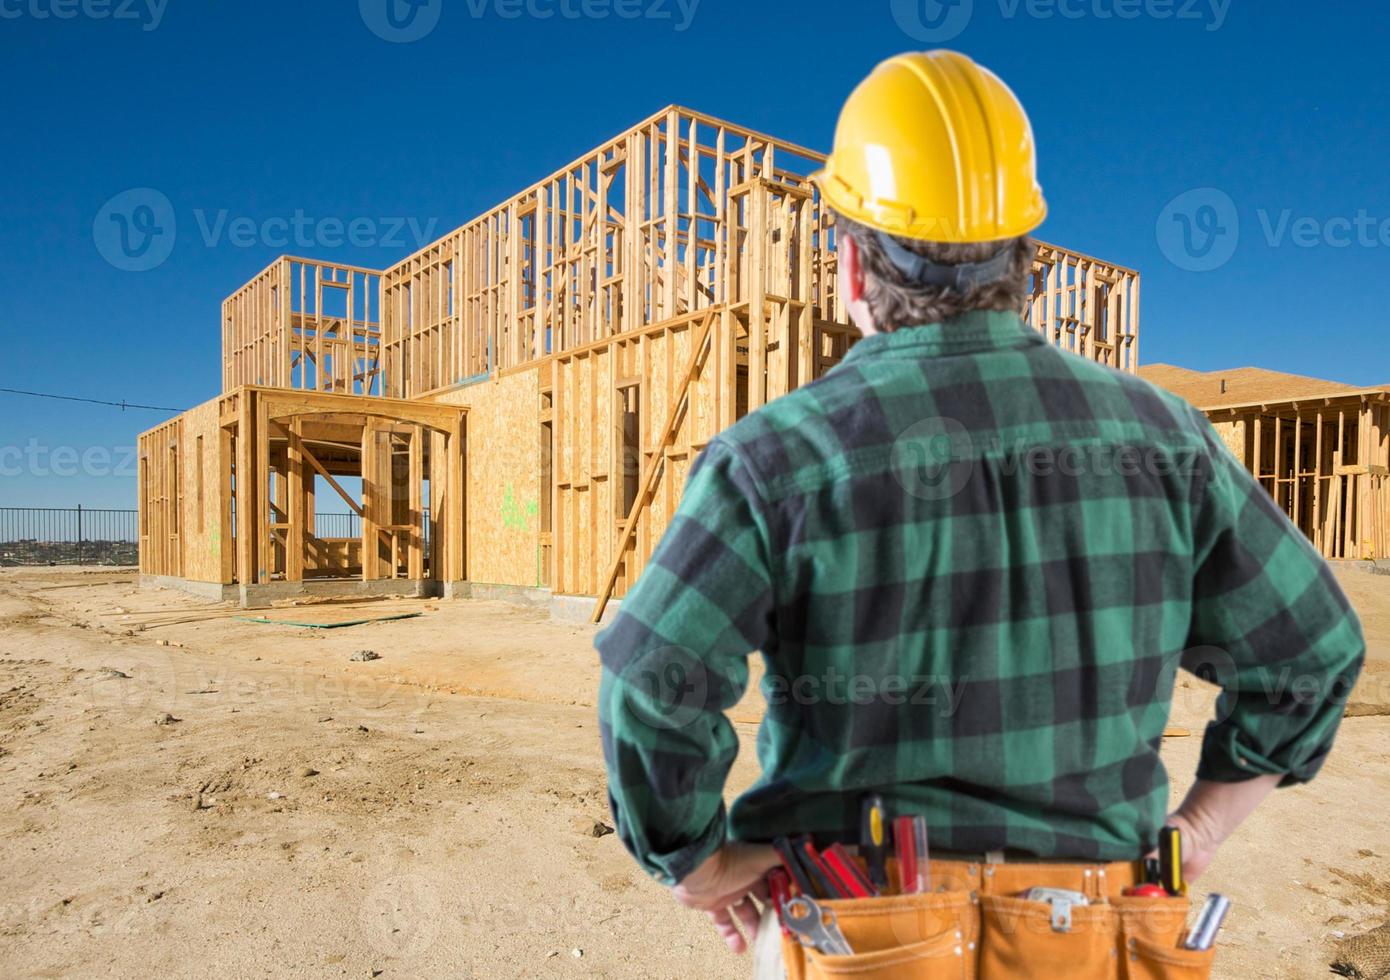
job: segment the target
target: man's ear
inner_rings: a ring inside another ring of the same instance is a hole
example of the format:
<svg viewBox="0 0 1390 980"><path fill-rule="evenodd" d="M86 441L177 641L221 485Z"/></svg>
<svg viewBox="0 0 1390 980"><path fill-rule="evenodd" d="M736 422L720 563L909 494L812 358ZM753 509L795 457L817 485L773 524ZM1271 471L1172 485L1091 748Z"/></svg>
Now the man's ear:
<svg viewBox="0 0 1390 980"><path fill-rule="evenodd" d="M860 260L857 244L852 236L842 235L838 243L839 260L845 270L845 282L848 290L847 301L853 303L862 301L864 293L864 273Z"/></svg>

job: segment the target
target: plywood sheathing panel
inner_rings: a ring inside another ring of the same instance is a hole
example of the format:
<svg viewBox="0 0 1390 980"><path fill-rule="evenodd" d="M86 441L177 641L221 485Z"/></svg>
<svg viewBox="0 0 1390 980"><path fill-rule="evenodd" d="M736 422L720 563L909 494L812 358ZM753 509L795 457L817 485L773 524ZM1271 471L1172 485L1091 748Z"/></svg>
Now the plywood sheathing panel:
<svg viewBox="0 0 1390 980"><path fill-rule="evenodd" d="M181 415L183 458L180 469L183 474L181 538L182 552L182 577L198 582L219 583L223 581L223 546L230 547L230 536L224 541L222 519L221 455L223 451L218 403L215 399Z"/></svg>
<svg viewBox="0 0 1390 980"><path fill-rule="evenodd" d="M439 395L436 402L468 408L468 421L466 549L468 556L467 579L480 583L537 586L540 575L540 456L538 446L539 369L532 367Z"/></svg>
<svg viewBox="0 0 1390 980"><path fill-rule="evenodd" d="M142 574L182 577L183 471L180 456L183 444L181 416L141 434L137 442L138 465L138 505L140 569Z"/></svg>

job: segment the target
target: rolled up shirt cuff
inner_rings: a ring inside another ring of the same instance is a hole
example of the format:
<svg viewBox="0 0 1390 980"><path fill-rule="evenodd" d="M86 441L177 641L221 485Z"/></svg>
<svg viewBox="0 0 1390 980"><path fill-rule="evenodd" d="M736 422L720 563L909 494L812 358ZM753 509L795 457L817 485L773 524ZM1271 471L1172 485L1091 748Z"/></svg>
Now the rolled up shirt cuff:
<svg viewBox="0 0 1390 980"><path fill-rule="evenodd" d="M717 816L697 839L675 850L658 854L649 852L642 862L655 879L667 886L676 885L702 864L724 844L726 837L726 815L722 806Z"/></svg>
<svg viewBox="0 0 1390 980"><path fill-rule="evenodd" d="M1262 753L1245 742L1239 729L1225 725L1211 725L1205 734L1196 778L1216 782L1240 782L1266 775L1281 775L1280 787L1309 782L1316 775L1327 755L1326 749L1303 753L1286 749L1278 759Z"/></svg>

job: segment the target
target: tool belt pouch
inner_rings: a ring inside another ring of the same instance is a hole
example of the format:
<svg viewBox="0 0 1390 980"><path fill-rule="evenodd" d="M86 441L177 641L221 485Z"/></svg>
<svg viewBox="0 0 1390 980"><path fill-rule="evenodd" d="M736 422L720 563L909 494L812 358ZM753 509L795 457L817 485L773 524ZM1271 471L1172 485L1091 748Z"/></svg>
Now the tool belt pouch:
<svg viewBox="0 0 1390 980"><path fill-rule="evenodd" d="M1114 897L1109 900L1119 919L1120 961L1119 976L1125 980L1205 980L1210 977L1216 948L1200 951L1185 950L1180 944L1185 935L1190 903L1187 897L1161 898Z"/></svg>
<svg viewBox="0 0 1390 980"><path fill-rule="evenodd" d="M821 900L821 907L835 914L839 928L854 954L846 956L825 955L784 937L784 956L789 980L823 980L850 976L858 980L928 980L973 978L976 942L979 918L972 892L945 891L926 894L843 900Z"/></svg>
<svg viewBox="0 0 1390 980"><path fill-rule="evenodd" d="M858 980L934 980L947 977L971 980L1202 980L1210 976L1215 950L1191 951L1180 947L1190 907L1187 897L1146 898L1113 896L1092 899L1092 904L1070 906L1063 915L1052 904L1006 895L962 890L850 900L822 900L820 905L834 914L853 956L826 955L783 937L788 980L852 977ZM1058 880L1058 888L1071 883Z"/></svg>

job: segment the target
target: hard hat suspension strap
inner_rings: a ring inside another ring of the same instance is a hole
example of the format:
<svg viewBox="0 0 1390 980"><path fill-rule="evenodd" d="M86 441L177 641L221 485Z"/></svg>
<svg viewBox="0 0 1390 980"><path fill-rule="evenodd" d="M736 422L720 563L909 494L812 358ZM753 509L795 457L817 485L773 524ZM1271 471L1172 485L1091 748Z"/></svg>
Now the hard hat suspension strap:
<svg viewBox="0 0 1390 980"><path fill-rule="evenodd" d="M1011 263L1012 242L1008 243L996 254L980 262L955 264L937 263L902 246L889 234L876 230L875 234L887 258L905 277L918 285L952 289L962 292L1002 278L1008 273Z"/></svg>

